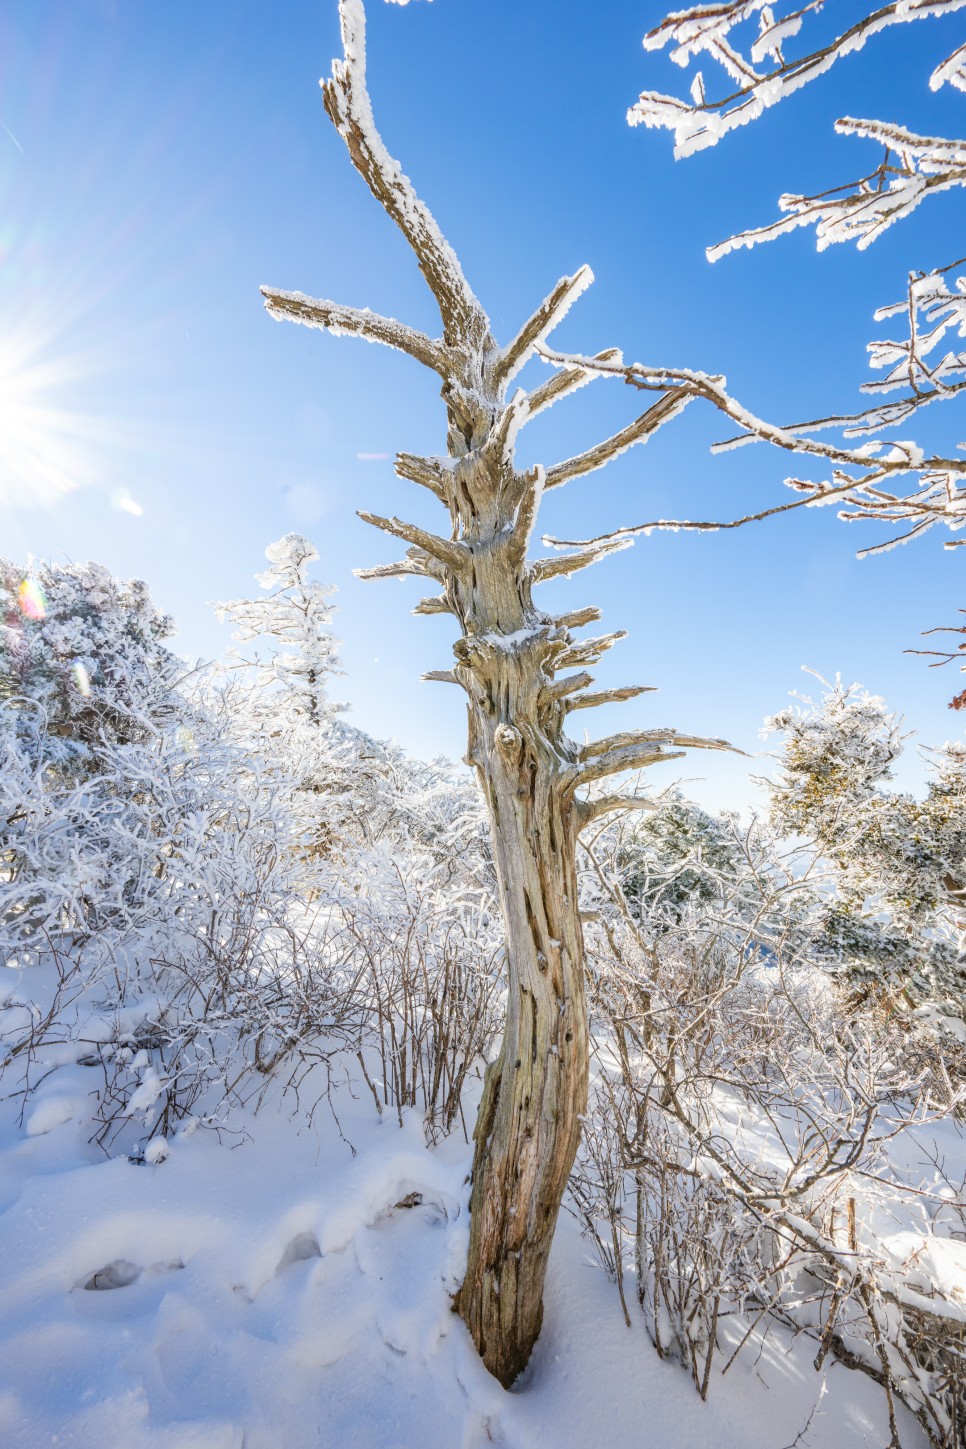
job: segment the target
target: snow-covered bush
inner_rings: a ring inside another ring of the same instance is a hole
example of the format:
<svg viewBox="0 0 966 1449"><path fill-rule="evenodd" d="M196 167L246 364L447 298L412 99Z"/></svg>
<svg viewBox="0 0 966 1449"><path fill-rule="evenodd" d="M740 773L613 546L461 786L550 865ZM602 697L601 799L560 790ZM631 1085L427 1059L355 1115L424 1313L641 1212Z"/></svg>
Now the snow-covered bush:
<svg viewBox="0 0 966 1449"><path fill-rule="evenodd" d="M937 1445L953 1446L966 1402L961 1309L922 1268L937 1244L956 1250L965 1225L962 1182L945 1180L941 1164L916 1156L914 1128L957 1105L954 1092L938 1101L937 1075L910 1069L898 1024L888 1028L878 1015L845 1009L842 989L808 947L812 886L802 873L800 855L779 856L767 834L734 830L727 865L694 909L649 923L621 891L625 824L597 841L585 884L594 904L588 924L596 1072L573 1192L577 1210L630 1315L626 1285L632 1264L637 1298L655 1348L684 1362L702 1396L708 1392L715 1355L731 1356L778 1320L814 1336L816 1369L830 1353L880 1379L891 1400L904 1399ZM907 1162L895 1140L908 1132Z"/></svg>
<svg viewBox="0 0 966 1449"><path fill-rule="evenodd" d="M273 763L244 748L238 736L248 692L222 680L214 683L187 669L161 642L174 630L141 584L122 585L96 564L25 571L2 564L8 614L3 657L4 700L0 708L0 959L13 970L2 1020L3 1064L27 1099L35 1078L71 1052L103 1070L93 1115L103 1142L132 1119L142 1136L166 1131L190 1109L209 1114L284 1042L298 1041L346 1015L336 1004L338 973L321 976L306 959L302 871L288 780Z"/></svg>
<svg viewBox="0 0 966 1449"><path fill-rule="evenodd" d="M36 1082L58 1062L81 1060L96 1070L91 1132L105 1146L162 1138L189 1114L223 1126L232 1103L258 1098L270 1081L282 1081L309 1114L327 1089L337 1053L380 1080L379 1108L419 1107L431 1134L450 1130L459 1118L461 1091L495 1034L500 941L481 801L473 780L443 760L426 765L342 722L327 690L337 665L328 588L307 578L315 549L290 534L268 549L267 598L220 605L255 651L224 670L187 670L158 640L173 631L142 586L120 585L96 565L46 571L23 590L23 570L2 565L24 623L11 623L0 712L0 959L13 968L0 1017L0 1068L27 1105ZM85 642L84 670L63 641Z"/></svg>
<svg viewBox="0 0 966 1449"><path fill-rule="evenodd" d="M267 596L215 605L220 617L233 621L237 643L254 647L234 655L253 683L250 703L239 719L239 737L287 778L299 856L305 865L305 894L326 922L325 952L365 1004L359 1062L380 1111L419 1107L431 1137L451 1130L459 1118L462 1090L495 1036L501 943L484 808L474 780L445 760L418 762L390 743L378 742L340 718L344 707L330 702L329 685L339 663L331 631L333 590L309 579L318 552L305 538L290 533L265 550L271 567L256 577Z"/></svg>
<svg viewBox="0 0 966 1449"><path fill-rule="evenodd" d="M313 992L307 993L302 871L290 846L294 833L284 781L233 742L234 714L230 701L216 695L205 714L196 706L180 718L192 720L130 744L104 740L90 751L93 768L83 780L67 780L37 762L9 720L9 704L0 716L0 748L3 754L0 813L5 820L5 878L0 881L0 941L5 961L20 973L12 999L28 999L59 974L50 1020L13 1022L6 1050L42 1066L52 1045L70 1043L105 1069L105 1083L96 1114L103 1124L115 1124L145 1108L140 1056L151 1046L150 1070L159 1089L141 1126L163 1132L213 1089L226 1090L244 1067L258 1067L266 1041L304 1039L311 1023L298 999L313 995L312 1022L332 1022L335 976L313 974Z"/></svg>
<svg viewBox="0 0 966 1449"><path fill-rule="evenodd" d="M477 1072L499 1031L502 999L501 973L503 946L496 904L491 891L476 889L465 879L454 881L446 864L437 864L426 850L389 837L359 858L336 907L347 936L358 988L367 1005L367 1030L359 1062L380 1114L389 1108L401 1121L404 1108L419 1108L428 1134L433 1140L464 1123L461 1098L468 1080Z"/></svg>

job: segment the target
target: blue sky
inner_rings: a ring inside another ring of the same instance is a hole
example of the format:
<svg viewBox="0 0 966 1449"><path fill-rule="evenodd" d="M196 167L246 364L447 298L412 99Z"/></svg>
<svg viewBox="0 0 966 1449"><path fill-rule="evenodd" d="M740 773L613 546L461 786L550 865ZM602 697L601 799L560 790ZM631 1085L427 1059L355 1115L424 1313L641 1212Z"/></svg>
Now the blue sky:
<svg viewBox="0 0 966 1449"><path fill-rule="evenodd" d="M269 320L257 294L261 282L377 309L433 331L433 307L405 244L358 179L322 109L317 82L338 49L336 0L5 0L0 42L0 551L13 558L98 559L120 575L145 577L159 603L178 617L182 651L212 657L228 642L206 603L250 592L266 543L294 528L320 548L320 575L339 585L347 697L359 725L423 753L462 753L465 714L456 690L419 683L421 672L449 664L452 620L411 618L419 584L360 584L351 569L395 558L394 545L354 517L357 507L432 522L434 506L376 455L444 450L443 413L432 378L404 356ZM808 233L709 265L703 247L742 227L770 220L781 190L817 189L872 167L875 148L831 135L839 114L889 118L930 133L962 135L963 97L928 93L928 71L961 40L962 20L900 27L821 82L710 152L675 164L667 135L627 128L624 113L642 88L670 88L682 75L639 43L664 10L649 0L437 0L398 6L370 0L370 85L381 130L453 242L499 336L506 338L560 276L587 261L598 279L555 337L578 352L619 344L629 358L722 371L748 406L780 421L856 405L874 308L902 295L907 269L945 264L963 253L964 196L942 196L863 254L840 247L819 256ZM754 752L762 717L808 684L800 665L858 680L886 697L926 744L959 736L961 719L945 707L962 680L903 653L928 625L952 622L966 600L959 552L943 552L940 535L861 563L854 549L883 535L839 523L828 509L807 511L726 535L654 535L613 560L545 591L545 599L603 605L606 626L630 631L595 672L600 682L657 684L660 694L598 714L601 733L645 722L722 735ZM720 426L695 408L646 447L551 497L541 521L548 532L577 537L658 516L729 517L781 500L788 461L762 448L711 458ZM524 461L556 462L621 426L640 410L627 388L602 381L552 411L524 434ZM753 762L696 756L683 773L706 779L691 790L713 806L746 803ZM932 438L961 438L953 415L931 421ZM54 472L71 490L41 485Z"/></svg>

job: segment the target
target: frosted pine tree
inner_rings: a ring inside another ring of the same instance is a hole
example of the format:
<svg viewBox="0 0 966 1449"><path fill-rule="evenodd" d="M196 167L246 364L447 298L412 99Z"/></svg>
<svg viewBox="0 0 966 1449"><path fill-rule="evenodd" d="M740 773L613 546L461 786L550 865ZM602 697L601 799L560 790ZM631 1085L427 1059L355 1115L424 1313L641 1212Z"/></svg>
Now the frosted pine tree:
<svg viewBox="0 0 966 1449"><path fill-rule="evenodd" d="M880 699L857 687L834 684L817 703L807 697L771 718L767 726L781 735L778 775L768 783L772 822L779 832L809 838L836 868L835 898L829 900L822 950L836 956L851 973L894 1000L962 1022L966 1007L966 755L956 746L930 752L931 776L922 800L892 786L893 766L904 749L900 723Z"/></svg>
<svg viewBox="0 0 966 1449"><path fill-rule="evenodd" d="M344 724L339 717L345 706L331 699L332 680L342 673L333 625L335 586L308 577L319 556L314 546L302 536L291 532L265 548L269 567L255 576L265 596L214 603L217 616L234 624L233 637L244 649L230 651L233 663L247 668L252 687L239 714L237 729L248 748L276 764L293 785L292 807L299 821L300 850L309 858L327 856L366 834L375 779L383 773L382 751L368 736Z"/></svg>
<svg viewBox="0 0 966 1449"><path fill-rule="evenodd" d="M340 707L329 700L329 688L333 676L339 673L338 642L332 631L334 607L330 601L336 588L308 578L309 567L320 558L314 546L302 536L291 532L265 548L270 567L255 576L266 595L255 599L241 599L213 604L219 619L229 619L234 626L233 638L240 643L257 645L244 661L256 670L266 712L272 713L281 708L283 714L316 726L328 721Z"/></svg>

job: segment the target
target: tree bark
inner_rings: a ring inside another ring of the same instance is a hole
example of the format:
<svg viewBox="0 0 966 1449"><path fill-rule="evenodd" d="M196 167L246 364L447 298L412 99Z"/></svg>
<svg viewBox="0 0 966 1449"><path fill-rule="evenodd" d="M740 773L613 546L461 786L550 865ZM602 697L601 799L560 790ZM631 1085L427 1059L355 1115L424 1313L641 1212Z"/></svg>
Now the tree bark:
<svg viewBox="0 0 966 1449"><path fill-rule="evenodd" d="M502 825L496 851L507 934L509 993L505 1033L499 1055L488 1071L476 1129L471 1202L471 1236L466 1275L456 1303L490 1372L508 1387L525 1367L541 1327L543 1285L556 1218L574 1160L587 1099L588 1058L582 946L576 914L573 827L555 794L552 770L532 756L515 768L493 771L490 781L502 822L510 812L510 826Z"/></svg>
<svg viewBox="0 0 966 1449"><path fill-rule="evenodd" d="M524 1369L541 1327L543 1285L556 1219L576 1153L587 1099L588 1042L583 980L583 945L578 910L575 860L576 820L564 743L541 724L538 700L547 680L538 658L547 641L538 634L518 649L497 652L490 670L495 689L480 688L480 670L471 707L471 761L479 771L490 813L495 863L505 924L508 986L507 1018L500 1053L488 1070L476 1128L471 1200L471 1235L466 1275L456 1303L489 1370L508 1387Z"/></svg>

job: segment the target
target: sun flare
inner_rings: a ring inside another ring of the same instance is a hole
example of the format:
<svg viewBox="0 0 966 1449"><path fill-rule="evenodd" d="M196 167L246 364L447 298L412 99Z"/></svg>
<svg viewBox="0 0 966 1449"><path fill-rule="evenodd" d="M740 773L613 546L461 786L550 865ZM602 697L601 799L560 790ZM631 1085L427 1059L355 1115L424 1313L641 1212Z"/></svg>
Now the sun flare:
<svg viewBox="0 0 966 1449"><path fill-rule="evenodd" d="M0 506L19 508L49 507L77 487L97 481L98 471L93 446L104 437L105 425L101 418L62 406L62 398L67 385L83 376L83 363L79 357L56 353L56 339L22 330L0 342Z"/></svg>

